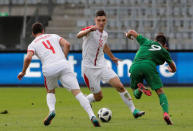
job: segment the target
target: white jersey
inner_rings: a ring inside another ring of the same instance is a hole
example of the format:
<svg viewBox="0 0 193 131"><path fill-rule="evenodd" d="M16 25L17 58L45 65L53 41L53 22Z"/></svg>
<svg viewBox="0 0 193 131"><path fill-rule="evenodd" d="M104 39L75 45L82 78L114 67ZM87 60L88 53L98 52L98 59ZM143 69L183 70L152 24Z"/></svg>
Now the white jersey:
<svg viewBox="0 0 193 131"><path fill-rule="evenodd" d="M104 51L103 53L104 46L107 42L108 37L108 33L105 31L102 32L102 33L98 30L90 32L87 36L85 36L83 37L82 54L83 59L82 62L82 66L93 68L101 68L105 66L106 66L106 59L104 57ZM82 30L88 29L92 27L93 26L90 26L83 29Z"/></svg>
<svg viewBox="0 0 193 131"><path fill-rule="evenodd" d="M56 68L62 68L63 64L61 64L67 62L67 61L60 45L59 41L63 38L55 34L43 34L35 38L32 42L28 47L28 51L32 51L34 54L35 55L41 60L42 64L42 69L45 73L47 68L55 65L59 67Z"/></svg>

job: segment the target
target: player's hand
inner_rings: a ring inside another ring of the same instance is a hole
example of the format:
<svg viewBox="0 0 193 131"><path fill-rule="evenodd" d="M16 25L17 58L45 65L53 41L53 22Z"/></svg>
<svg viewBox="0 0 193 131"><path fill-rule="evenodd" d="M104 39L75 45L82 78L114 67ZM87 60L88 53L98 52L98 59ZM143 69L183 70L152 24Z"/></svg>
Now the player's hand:
<svg viewBox="0 0 193 131"><path fill-rule="evenodd" d="M168 66L168 71L172 73L174 73L172 69L171 70L170 66Z"/></svg>
<svg viewBox="0 0 193 131"><path fill-rule="evenodd" d="M115 65L118 65L118 61L122 61L121 60L115 57L111 58L111 60L115 63L117 64Z"/></svg>
<svg viewBox="0 0 193 131"><path fill-rule="evenodd" d="M132 40L133 40L132 36L130 32L126 32L125 35L126 37Z"/></svg>
<svg viewBox="0 0 193 131"><path fill-rule="evenodd" d="M23 77L24 77L25 73L21 72L20 72L17 77L20 81Z"/></svg>
<svg viewBox="0 0 193 131"><path fill-rule="evenodd" d="M137 37L139 34L134 30L129 30L126 34L125 32L126 37L132 40L134 39L132 38L137 38Z"/></svg>
<svg viewBox="0 0 193 131"><path fill-rule="evenodd" d="M94 27L93 25L90 29L90 31L96 31L97 29L96 24Z"/></svg>

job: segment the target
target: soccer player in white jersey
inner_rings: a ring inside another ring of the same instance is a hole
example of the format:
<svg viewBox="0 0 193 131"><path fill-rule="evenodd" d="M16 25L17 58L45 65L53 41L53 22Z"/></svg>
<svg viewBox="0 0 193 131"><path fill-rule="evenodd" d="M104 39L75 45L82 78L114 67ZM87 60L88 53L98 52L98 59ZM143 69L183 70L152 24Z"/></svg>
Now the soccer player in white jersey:
<svg viewBox="0 0 193 131"><path fill-rule="evenodd" d="M21 80L24 76L29 65L32 59L32 56L35 55L41 60L42 64L42 69L45 80L45 86L47 90L47 104L49 109L49 113L48 117L44 120L44 125L48 126L51 122L51 121L55 116L55 105L56 101L55 94L55 89L57 86L57 82L59 79L63 86L64 87L71 91L72 93L80 103L81 105L88 114L90 118L91 121L95 127L99 127L100 125L92 109L88 100L83 94L80 90L80 88L75 75L69 63L66 58L70 49L70 43L63 38L55 34L44 34L44 29L42 24L37 22L33 24L32 29L32 34L35 38L32 42L28 47L27 55L24 60L23 70L18 75L18 79Z"/></svg>
<svg viewBox="0 0 193 131"><path fill-rule="evenodd" d="M107 44L108 35L104 28L107 21L106 15L104 11L100 10L96 12L95 23L97 25L87 27L82 29L77 35L77 38L83 38L82 53L83 57L82 64L82 74L86 84L92 93L87 96L88 99L90 103L96 101L100 101L103 97L100 85L100 81L102 80L107 82L118 91L122 99L125 103L130 109L133 114L134 117L137 118L145 114L145 113L146 112L137 110L134 105L131 97L127 90L124 87L117 75L112 69L108 67L106 61L104 57L104 53L105 53L109 56L111 60L117 64L118 64L119 59L114 56L111 51L109 46Z"/></svg>

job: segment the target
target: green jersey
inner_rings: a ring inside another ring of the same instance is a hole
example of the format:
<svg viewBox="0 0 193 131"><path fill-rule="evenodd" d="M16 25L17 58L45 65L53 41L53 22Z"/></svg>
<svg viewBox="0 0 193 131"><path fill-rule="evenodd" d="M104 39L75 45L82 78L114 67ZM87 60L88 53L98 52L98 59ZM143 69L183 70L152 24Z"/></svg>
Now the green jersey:
<svg viewBox="0 0 193 131"><path fill-rule="evenodd" d="M138 44L139 42L140 47L136 54L133 64L138 63L145 62L149 62L156 66L158 65L162 65L164 62L171 63L172 61L171 57L170 56L168 51L164 48L157 42L156 42L144 37L145 36L139 35L137 37Z"/></svg>

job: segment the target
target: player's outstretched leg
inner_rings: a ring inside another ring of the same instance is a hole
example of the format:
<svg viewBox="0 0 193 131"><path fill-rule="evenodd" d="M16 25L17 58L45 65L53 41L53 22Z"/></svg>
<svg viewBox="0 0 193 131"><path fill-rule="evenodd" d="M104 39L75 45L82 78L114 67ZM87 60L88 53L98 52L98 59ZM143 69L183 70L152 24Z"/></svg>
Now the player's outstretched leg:
<svg viewBox="0 0 193 131"><path fill-rule="evenodd" d="M134 118L137 118L142 116L146 114L145 113L144 111L141 111L135 108L134 104L130 95L126 89L125 90L124 92L120 92L120 95L123 100L124 101L127 106L128 104L128 106L133 114Z"/></svg>
<svg viewBox="0 0 193 131"><path fill-rule="evenodd" d="M44 125L46 126L50 125L52 120L55 116L55 105L56 101L55 94L53 93L47 93L47 103L49 110L50 113L49 114L45 119L44 121Z"/></svg>
<svg viewBox="0 0 193 131"><path fill-rule="evenodd" d="M139 83L137 84L138 88L139 91L144 93L145 95L150 96L152 95L151 91L146 88L145 87L142 83Z"/></svg>
<svg viewBox="0 0 193 131"><path fill-rule="evenodd" d="M88 100L79 89L73 89L75 90L71 90L73 94L79 102L84 109L88 114L91 121L95 127L100 127L100 124L95 115L92 109Z"/></svg>
<svg viewBox="0 0 193 131"><path fill-rule="evenodd" d="M158 94L160 102L160 104L164 113L163 116L163 118L167 124L168 125L172 125L173 123L171 120L171 119L168 113L168 101L166 95L164 93L162 88L160 88L156 90L157 95Z"/></svg>
<svg viewBox="0 0 193 131"><path fill-rule="evenodd" d="M124 102L130 109L133 114L134 118L136 118L140 117L146 113L144 111L140 111L137 109L135 107L131 97L127 90L125 89L123 85L120 81L118 77L114 77L116 78L111 79L109 83L114 87L116 88L116 89L119 93L121 97Z"/></svg>

